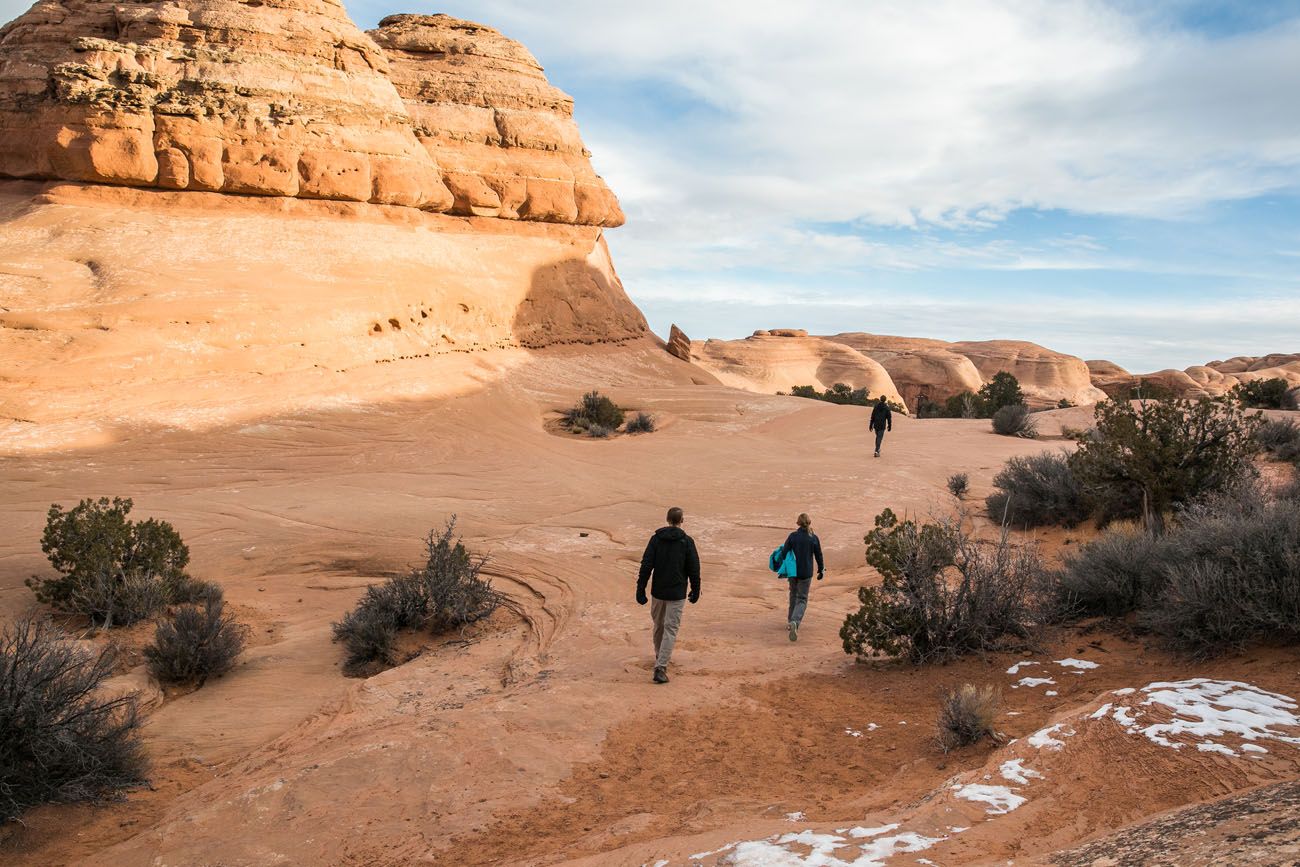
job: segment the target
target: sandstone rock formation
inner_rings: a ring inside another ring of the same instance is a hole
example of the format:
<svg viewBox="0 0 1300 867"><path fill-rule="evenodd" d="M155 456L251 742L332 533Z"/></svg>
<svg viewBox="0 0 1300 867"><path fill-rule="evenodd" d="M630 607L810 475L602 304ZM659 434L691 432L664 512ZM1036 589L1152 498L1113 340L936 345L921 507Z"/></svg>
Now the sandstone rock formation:
<svg viewBox="0 0 1300 867"><path fill-rule="evenodd" d="M944 347L942 341L893 337L860 333L845 333L829 338L853 348L881 364L889 374L907 406L915 410L922 395L938 404L961 392L976 392L985 382L971 360Z"/></svg>
<svg viewBox="0 0 1300 867"><path fill-rule="evenodd" d="M1168 369L1145 374L1132 374L1108 361L1088 361L1093 384L1112 396L1128 396L1141 385L1152 386L1181 398L1195 399L1222 396L1239 384L1253 380L1278 378L1288 382L1292 388L1300 388L1300 353L1294 354L1275 354L1259 357L1236 357L1223 361L1215 361L1189 367L1184 370Z"/></svg>
<svg viewBox="0 0 1300 867"><path fill-rule="evenodd" d="M670 329L670 334L666 346L667 350L671 355L688 362L692 361L691 343L689 337L677 327L674 323Z"/></svg>
<svg viewBox="0 0 1300 867"><path fill-rule="evenodd" d="M415 133L442 170L442 178L454 196L452 213L607 226L622 225L623 214L614 196L594 172L572 116L573 99L548 83L537 60L523 47L493 29L442 15L395 15L382 19L379 29L369 32L389 57L392 78L409 112Z"/></svg>
<svg viewBox="0 0 1300 867"><path fill-rule="evenodd" d="M81 181L168 189L371 202L467 215L606 226L622 224L618 203L592 169L572 118L572 100L548 83L529 52L491 29L443 16L393 16L370 39L358 30L336 0L297 0L269 5L213 0L108 3L101 0L42 0L0 31L0 176Z"/></svg>
<svg viewBox="0 0 1300 867"><path fill-rule="evenodd" d="M799 336L783 336L777 330L734 341L714 340L696 341L691 344L691 355L695 363L714 374L722 383L736 387L770 393L790 390L793 386L812 385L824 390L837 383L843 383L855 388L865 388L874 396L884 395L890 400L901 402L901 398L888 372L875 360L847 346L803 333Z"/></svg>
<svg viewBox="0 0 1300 867"><path fill-rule="evenodd" d="M41 0L0 32L0 432L16 441L51 442L58 425L106 431L111 424L144 421L191 425L313 406L455 392L519 361L519 349L628 340L649 335L644 319L621 289L601 229L623 222L616 199L592 169L572 117L572 100L549 84L532 55L494 30L443 16L395 16L370 37L358 30L337 0L288 0L271 4L216 0L124 2ZM490 363L462 357L482 349L499 351ZM411 364L435 357L438 365L413 374Z"/></svg>

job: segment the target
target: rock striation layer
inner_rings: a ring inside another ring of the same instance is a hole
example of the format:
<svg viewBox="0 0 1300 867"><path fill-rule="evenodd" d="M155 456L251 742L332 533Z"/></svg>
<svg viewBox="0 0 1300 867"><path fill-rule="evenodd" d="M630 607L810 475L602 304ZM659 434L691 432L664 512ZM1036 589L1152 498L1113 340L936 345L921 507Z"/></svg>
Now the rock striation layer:
<svg viewBox="0 0 1300 867"><path fill-rule="evenodd" d="M1300 353L1291 354L1277 353L1259 357L1241 356L1189 367L1183 370L1167 369L1145 374L1133 374L1108 361L1096 360L1087 362L1093 384L1112 397L1126 397L1139 393L1141 389L1170 393L1179 398L1197 399L1222 396L1238 385L1253 380L1282 379L1293 389L1300 389Z"/></svg>
<svg viewBox="0 0 1300 867"><path fill-rule="evenodd" d="M414 132L442 170L442 179L453 195L452 213L606 226L622 225L623 215L615 197L595 173L573 117L573 99L548 83L537 60L520 44L487 27L442 15L394 15L383 19L371 35L388 56L392 78L410 116Z"/></svg>
<svg viewBox="0 0 1300 867"><path fill-rule="evenodd" d="M257 5L231 0L104 2L100 0L42 0L0 31L0 176L78 181L167 189L367 202L457 214L601 226L619 226L623 218L616 200L592 168L572 118L572 100L547 82L538 63L524 48L493 30L445 16L396 16L386 19L373 40L356 27L336 0L299 0Z"/></svg>

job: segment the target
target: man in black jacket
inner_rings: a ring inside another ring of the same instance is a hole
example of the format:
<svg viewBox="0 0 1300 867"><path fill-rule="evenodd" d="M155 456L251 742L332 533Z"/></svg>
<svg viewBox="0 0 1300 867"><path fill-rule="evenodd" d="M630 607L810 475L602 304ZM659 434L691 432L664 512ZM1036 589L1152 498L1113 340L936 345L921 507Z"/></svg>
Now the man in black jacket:
<svg viewBox="0 0 1300 867"><path fill-rule="evenodd" d="M892 413L885 396L882 394L873 408L869 425L869 430L875 431L875 448L874 457L879 458L882 443L887 429L892 431Z"/></svg>
<svg viewBox="0 0 1300 867"><path fill-rule="evenodd" d="M655 683L668 683L666 671L674 646L685 601L695 604L700 597L700 563L694 540L681 529L685 514L680 507L672 507L667 514L668 525L656 531L649 541L642 558L637 582L636 599L639 605L647 605L646 587L653 577L650 587L653 634L656 658L653 679Z"/></svg>

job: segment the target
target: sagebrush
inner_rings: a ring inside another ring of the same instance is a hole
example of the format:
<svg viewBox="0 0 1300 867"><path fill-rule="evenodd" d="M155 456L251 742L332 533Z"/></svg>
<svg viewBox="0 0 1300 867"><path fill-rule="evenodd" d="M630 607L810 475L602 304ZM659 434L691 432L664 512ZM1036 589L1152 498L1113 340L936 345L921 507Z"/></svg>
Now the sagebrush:
<svg viewBox="0 0 1300 867"><path fill-rule="evenodd" d="M634 417L627 422L625 430L629 433L645 433L654 432L656 429L655 419L651 414L643 412L638 412Z"/></svg>
<svg viewBox="0 0 1300 867"><path fill-rule="evenodd" d="M1255 432L1255 439L1271 459L1279 461L1300 463L1300 425L1292 418L1268 419L1259 425Z"/></svg>
<svg viewBox="0 0 1300 867"><path fill-rule="evenodd" d="M245 645L247 631L226 608L219 593L208 596L201 604L180 606L156 626L154 640L143 652L152 673L161 681L202 686L209 678L219 676L230 670Z"/></svg>
<svg viewBox="0 0 1300 867"><path fill-rule="evenodd" d="M947 487L950 493L958 499L962 499L969 490L969 478L967 473L961 472L950 475L947 481Z"/></svg>
<svg viewBox="0 0 1300 867"><path fill-rule="evenodd" d="M959 747L976 743L986 737L996 740L998 736L994 727L1002 695L994 685L977 686L968 683L944 693L941 703L936 736L939 745L946 752Z"/></svg>
<svg viewBox="0 0 1300 867"><path fill-rule="evenodd" d="M455 534L455 516L439 531L430 531L425 540L426 561L423 566L378 585L369 586L358 605L333 626L335 638L345 646L349 670L363 672L377 665L393 665L400 661L396 657L398 633L402 630L419 630L438 633L478 621L490 615L503 599L480 574L487 560L470 554Z"/></svg>
<svg viewBox="0 0 1300 867"><path fill-rule="evenodd" d="M1029 528L1048 525L1075 526L1088 519L1090 507L1083 490L1073 472L1068 452L1056 451L1011 458L993 478L994 492L985 499L989 518L995 522L1021 528Z"/></svg>
<svg viewBox="0 0 1300 867"><path fill-rule="evenodd" d="M993 414L992 425L994 432L1000 435L1027 438L1037 438L1037 427L1028 407L1023 404L1009 404L1000 408Z"/></svg>
<svg viewBox="0 0 1300 867"><path fill-rule="evenodd" d="M139 732L140 724L135 695L104 696L98 689L112 674L114 660L109 650L91 653L46 619L28 614L0 631L0 822L17 819L24 810L41 803L98 800L143 783L147 766Z"/></svg>
<svg viewBox="0 0 1300 867"><path fill-rule="evenodd" d="M563 413L563 421L572 430L599 437L608 436L623 425L626 414L610 398L594 390L583 395L578 404Z"/></svg>

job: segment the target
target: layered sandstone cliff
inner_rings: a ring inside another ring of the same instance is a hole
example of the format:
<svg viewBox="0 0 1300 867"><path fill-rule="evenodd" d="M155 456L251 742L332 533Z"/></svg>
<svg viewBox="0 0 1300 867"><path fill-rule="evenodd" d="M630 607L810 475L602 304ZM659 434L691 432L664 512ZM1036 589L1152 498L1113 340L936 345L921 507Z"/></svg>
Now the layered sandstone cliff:
<svg viewBox="0 0 1300 867"><path fill-rule="evenodd" d="M610 261L602 230L623 222L617 200L593 170L573 119L571 99L548 83L539 64L522 46L485 27L442 16L394 16L370 37L358 30L336 0L100 2L96 0L43 0L0 31L0 440L50 442L59 426L100 430L141 421L191 425L314 406L368 402L457 391L522 361L524 350L561 344L618 342L649 336L644 318L627 297Z"/></svg>
<svg viewBox="0 0 1300 867"><path fill-rule="evenodd" d="M488 28L443 16L393 16L371 38L359 31L335 0L291 0L271 5L227 0L105 2L101 0L43 0L0 31L0 176L56 179L169 189L368 202L458 214L602 226L622 224L617 201L592 169L572 117L572 100L547 82L538 63L523 47Z"/></svg>

